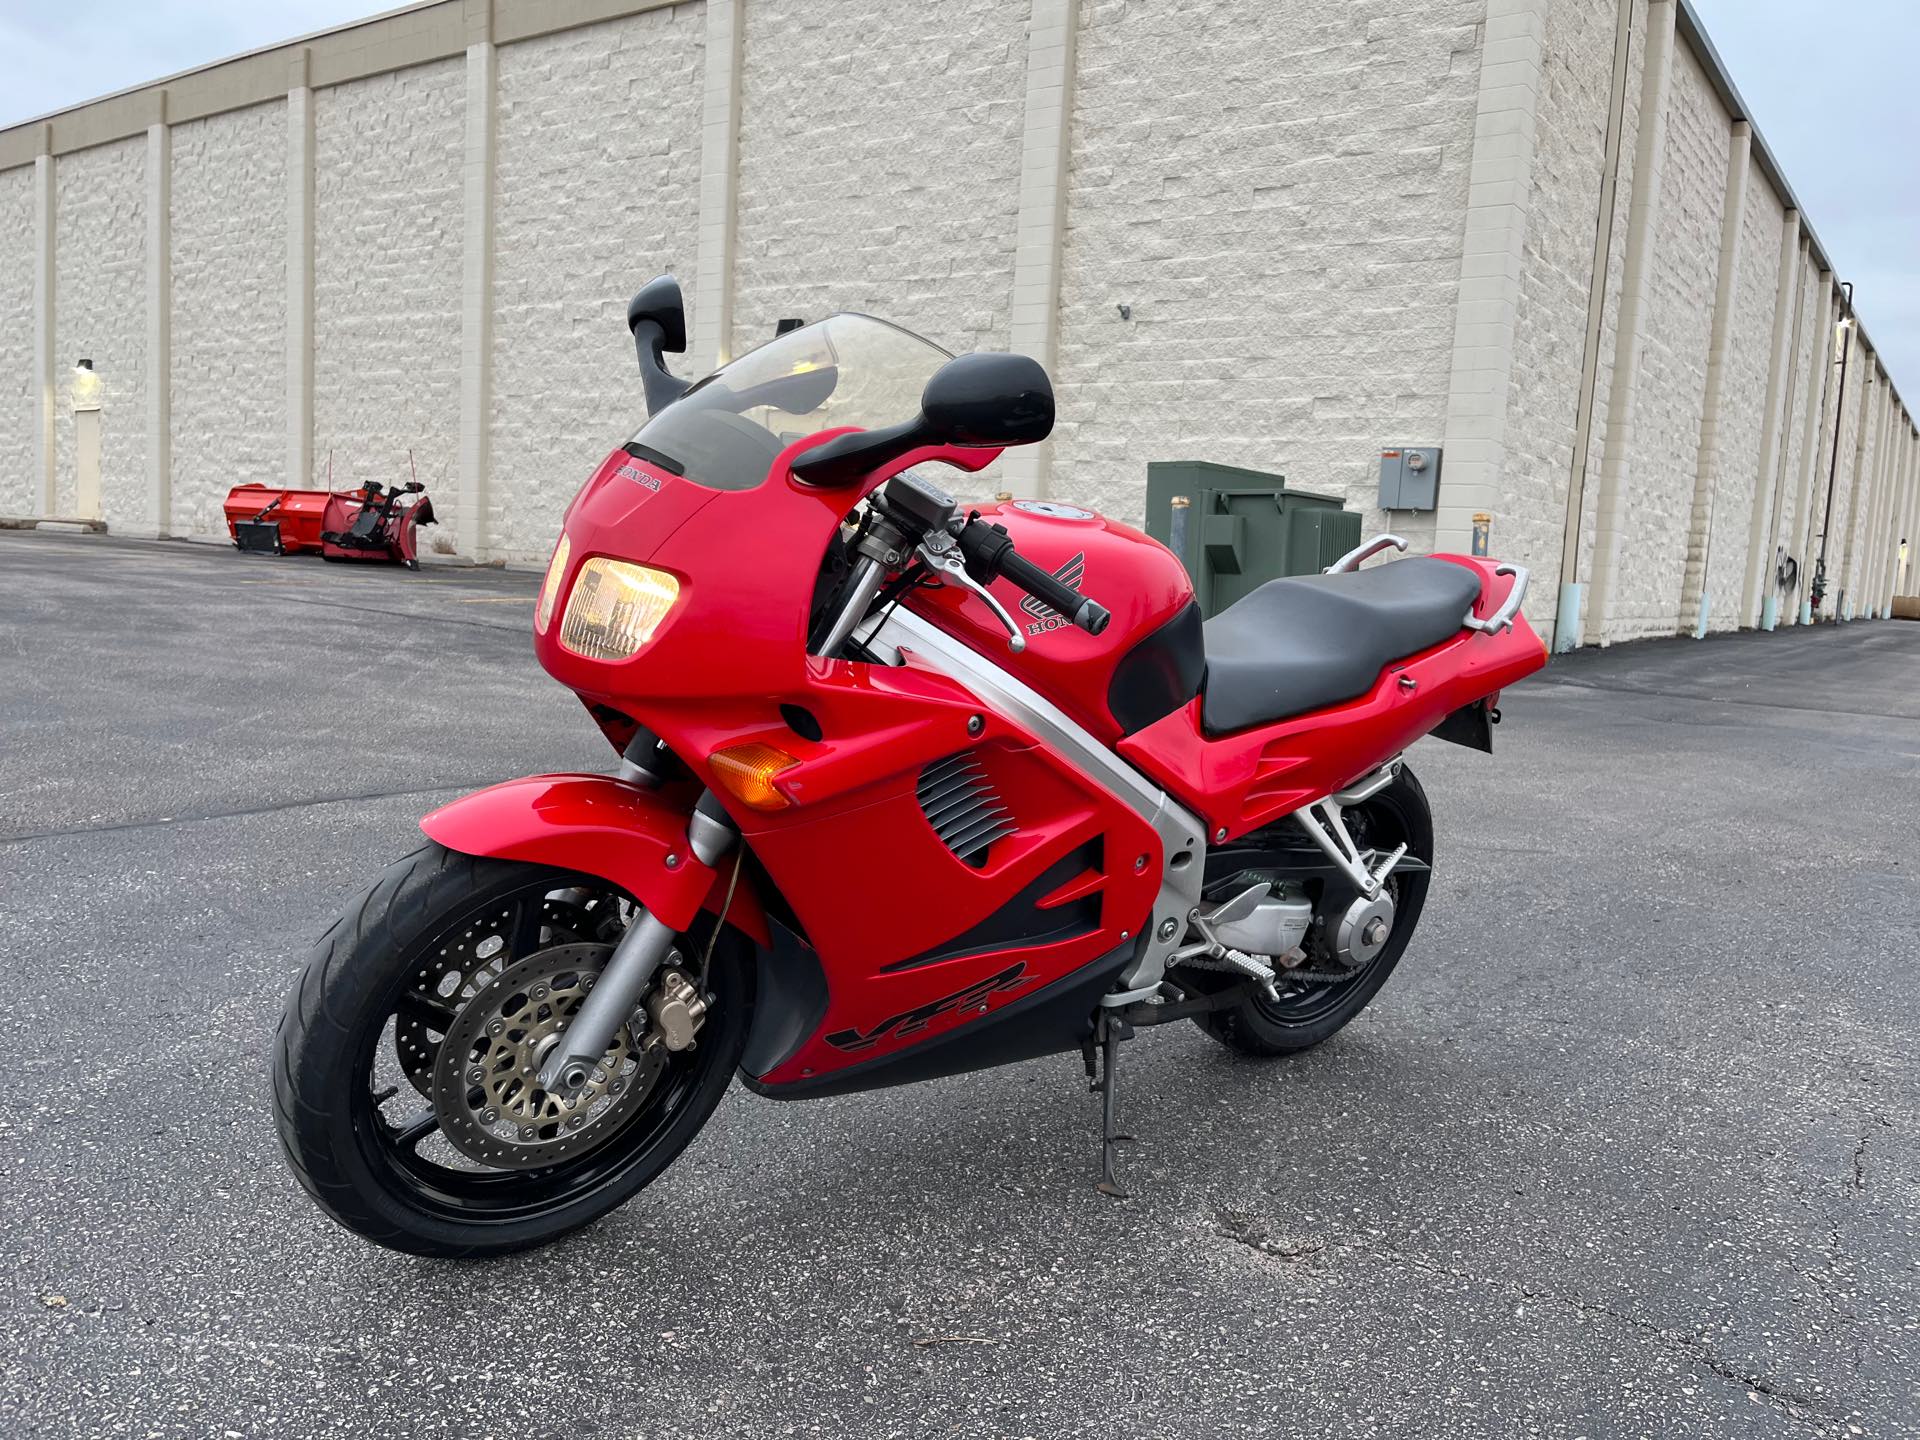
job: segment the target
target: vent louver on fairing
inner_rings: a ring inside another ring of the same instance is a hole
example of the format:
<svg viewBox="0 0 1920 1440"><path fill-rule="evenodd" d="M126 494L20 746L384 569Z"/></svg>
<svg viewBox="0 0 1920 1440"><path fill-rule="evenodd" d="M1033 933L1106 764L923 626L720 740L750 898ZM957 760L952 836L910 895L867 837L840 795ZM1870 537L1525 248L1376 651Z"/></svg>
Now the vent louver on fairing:
<svg viewBox="0 0 1920 1440"><path fill-rule="evenodd" d="M949 850L964 862L977 868L984 864L987 848L995 841L1016 832L1018 827L975 757L964 752L929 764L922 772L917 785L917 797L924 815Z"/></svg>

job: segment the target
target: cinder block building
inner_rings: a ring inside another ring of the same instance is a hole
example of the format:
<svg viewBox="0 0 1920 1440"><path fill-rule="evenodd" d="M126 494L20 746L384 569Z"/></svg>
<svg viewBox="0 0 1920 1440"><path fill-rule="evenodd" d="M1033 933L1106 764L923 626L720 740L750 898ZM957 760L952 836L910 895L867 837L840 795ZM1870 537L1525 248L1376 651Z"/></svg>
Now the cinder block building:
<svg viewBox="0 0 1920 1440"><path fill-rule="evenodd" d="M1284 473L1294 485L1337 494L1421 547L1466 549L1481 515L1494 553L1533 569L1532 615L1569 644L1803 621L1814 564L1825 554L1829 614L1880 614L1920 582L1899 548L1920 520L1920 435L1818 238L1686 0L435 0L162 80L0 132L0 514L101 514L116 533L215 537L225 490L239 480L344 485L420 474L444 521L438 543L473 559L541 564L570 494L642 411L622 307L638 282L669 270L687 287L695 370L770 338L778 318L866 309L958 349L1015 348L1046 363L1060 398L1055 437L989 471L990 488L1069 499L1139 522L1149 461L1209 459ZM1383 450L1430 452L1439 476L1432 509L1379 511Z"/></svg>

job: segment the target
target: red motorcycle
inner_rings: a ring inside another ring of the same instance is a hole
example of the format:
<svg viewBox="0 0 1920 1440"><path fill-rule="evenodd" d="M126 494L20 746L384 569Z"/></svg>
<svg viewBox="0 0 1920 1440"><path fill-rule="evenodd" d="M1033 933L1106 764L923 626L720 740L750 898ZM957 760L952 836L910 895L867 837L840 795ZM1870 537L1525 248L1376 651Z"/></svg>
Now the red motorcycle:
<svg viewBox="0 0 1920 1440"><path fill-rule="evenodd" d="M1069 504L1023 500L964 513L941 480L1049 435L1055 403L1041 366L1011 354L951 355L902 328L850 313L790 331L691 385L665 368L686 341L679 287L662 277L628 307L651 418L596 471L571 505L536 604L533 641L542 666L577 695L621 758L616 773L541 775L482 790L425 818L426 845L387 871L317 944L277 1031L273 1085L281 1136L297 1177L332 1216L377 1243L428 1255L500 1254L548 1241L604 1214L660 1174L695 1137L735 1075L760 1095L791 1100L884 1086L1073 1051L1103 1096L1102 1190L1116 1194L1113 1155L1118 1046L1140 1027L1187 1019L1251 1056L1284 1056L1324 1041L1363 1008L1400 961L1421 914L1434 854L1429 805L1400 752L1427 733L1490 751L1499 690L1544 665L1545 648L1520 614L1525 570L1454 555L1357 568L1396 538L1374 539L1319 576L1273 580L1204 624L1181 562L1146 535Z"/></svg>

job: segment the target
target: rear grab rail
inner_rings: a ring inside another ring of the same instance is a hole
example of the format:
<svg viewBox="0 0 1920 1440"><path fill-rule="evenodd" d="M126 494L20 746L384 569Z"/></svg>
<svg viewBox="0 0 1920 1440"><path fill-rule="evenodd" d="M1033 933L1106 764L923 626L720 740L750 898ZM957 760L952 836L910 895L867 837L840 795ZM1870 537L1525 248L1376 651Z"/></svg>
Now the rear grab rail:
<svg viewBox="0 0 1920 1440"><path fill-rule="evenodd" d="M1372 537L1341 557L1322 573L1329 575L1357 570L1364 561L1383 550L1394 548L1404 552L1409 544L1404 538L1388 533Z"/></svg>
<svg viewBox="0 0 1920 1440"><path fill-rule="evenodd" d="M1529 584L1529 573L1526 567L1503 562L1494 569L1497 576L1511 576L1515 579L1506 599L1492 616L1482 621L1470 609L1462 621L1462 627L1483 633L1497 633L1511 628L1520 611ZM1395 534L1383 533L1367 540L1341 557L1322 573L1329 575L1354 571L1366 560L1387 549L1407 550L1408 542Z"/></svg>
<svg viewBox="0 0 1920 1440"><path fill-rule="evenodd" d="M1506 598L1496 612L1485 620L1479 619L1470 609L1462 623L1465 628L1490 634L1511 628L1520 611L1529 582L1529 573L1526 567L1503 562L1495 568L1495 574L1501 576L1514 576L1514 582Z"/></svg>

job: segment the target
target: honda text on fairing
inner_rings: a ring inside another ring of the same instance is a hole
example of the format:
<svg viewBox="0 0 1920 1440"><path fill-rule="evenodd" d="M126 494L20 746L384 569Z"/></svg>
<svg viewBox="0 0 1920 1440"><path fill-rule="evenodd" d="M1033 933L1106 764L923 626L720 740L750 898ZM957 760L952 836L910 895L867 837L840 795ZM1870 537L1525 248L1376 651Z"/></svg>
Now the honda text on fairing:
<svg viewBox="0 0 1920 1440"><path fill-rule="evenodd" d="M1279 1057L1324 1041L1360 1011L1393 971L1420 917L1435 852L1428 802L1400 752L1429 732L1488 750L1499 690L1542 666L1545 649L1520 614L1525 572L1475 557L1412 558L1359 570L1385 536L1318 576L1273 580L1204 624L1181 562L1141 533L1071 505L1031 500L965 510L947 487L1052 429L1054 398L1042 367L1014 354L950 355L891 323L848 313L792 330L690 385L665 367L686 345L680 290L663 277L628 307L651 418L597 469L570 507L535 606L534 645L542 666L577 695L620 757L615 773L535 776L478 792L425 818L426 844L382 875L317 944L278 1028L273 1079L280 1131L296 1175L330 1215L378 1243L433 1256L502 1253L543 1243L601 1216L659 1175L697 1134L734 1076L768 1098L820 1097L1076 1051L1105 1095L1101 1188L1117 1192L1112 1166L1117 1047L1140 1027L1188 1018L1238 1052Z"/></svg>

